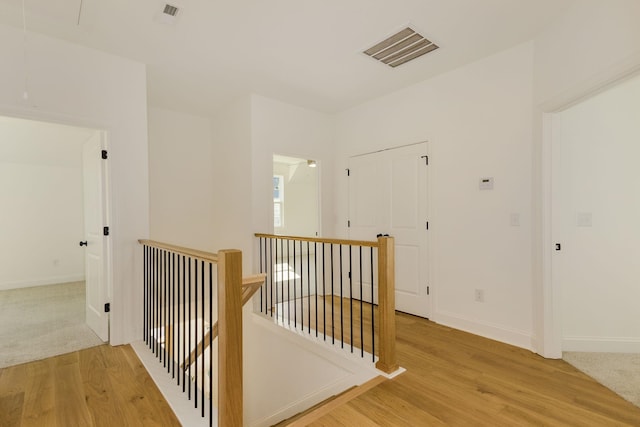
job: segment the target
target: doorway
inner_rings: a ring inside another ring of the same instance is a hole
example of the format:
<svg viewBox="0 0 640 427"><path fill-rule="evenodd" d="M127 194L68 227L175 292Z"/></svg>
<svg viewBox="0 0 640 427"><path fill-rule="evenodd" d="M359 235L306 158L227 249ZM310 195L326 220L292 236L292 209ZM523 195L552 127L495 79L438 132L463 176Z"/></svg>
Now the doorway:
<svg viewBox="0 0 640 427"><path fill-rule="evenodd" d="M0 213L0 227L3 238L0 244L0 304L8 304L13 310L9 324L19 327L32 326L31 331L4 337L2 342L15 349L18 356L23 356L19 345L14 345L13 339L26 339L26 353L40 354L37 358L48 357L49 353L36 349L41 344L55 348L60 341L58 353L98 344L108 340L108 317L102 321L106 326L106 334L98 328L93 332L87 327L89 301L96 289L106 294L108 287L108 279L98 283L86 279L85 248L79 246L77 242L86 240L84 227L87 223L84 204L86 198L82 149L93 139L104 145L104 131L0 116L0 198L3 207ZM106 201L106 187L95 190L95 197ZM18 309L19 301L35 313L30 315L26 308ZM108 266L108 250L102 264ZM84 329L92 338L82 338ZM49 345L47 339L57 336ZM4 314L9 315L9 309L5 306ZM106 173L102 164L100 174ZM83 326L75 326L76 321Z"/></svg>
<svg viewBox="0 0 640 427"><path fill-rule="evenodd" d="M430 314L430 292L428 280L428 259L427 172L428 168L427 143L421 143L352 157L349 160L349 238L356 240L375 240L378 234L387 234L395 238L396 252L396 306L397 310L428 318Z"/></svg>
<svg viewBox="0 0 640 427"><path fill-rule="evenodd" d="M274 234L291 236L314 237L320 235L319 206L319 165L316 160L278 155L273 155L273 194Z"/></svg>
<svg viewBox="0 0 640 427"><path fill-rule="evenodd" d="M640 353L640 324L638 320L636 301L640 300L640 289L637 285L640 274L640 250L637 243L640 239L640 226L636 223L640 213L640 175L636 160L640 154L637 142L640 138L640 75L625 81L578 104L552 115L552 156L551 232L555 248L551 261L551 281L559 310L557 319L561 351Z"/></svg>

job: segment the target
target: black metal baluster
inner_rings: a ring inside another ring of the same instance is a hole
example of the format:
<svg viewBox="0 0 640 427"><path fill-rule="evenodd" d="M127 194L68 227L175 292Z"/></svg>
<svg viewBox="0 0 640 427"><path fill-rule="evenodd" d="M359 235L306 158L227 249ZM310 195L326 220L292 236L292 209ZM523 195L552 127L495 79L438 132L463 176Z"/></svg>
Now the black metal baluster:
<svg viewBox="0 0 640 427"><path fill-rule="evenodd" d="M167 307L167 251L163 251L162 260L162 294L161 317L161 327L163 339L164 343L161 356L163 364L163 368L167 366L167 345L166 341L167 341L166 319L167 313L166 314Z"/></svg>
<svg viewBox="0 0 640 427"><path fill-rule="evenodd" d="M148 265L147 258L147 249L146 244L143 248L143 280L144 284L143 303L143 340L147 343L147 331L146 333L147 325L147 297L148 299L147 290L148 283L147 270Z"/></svg>
<svg viewBox="0 0 640 427"><path fill-rule="evenodd" d="M171 293L172 291L171 300L171 318L172 322L171 329L171 346L170 351L171 359L172 375L172 379L175 379L175 326L176 322L175 303L175 253L171 253Z"/></svg>
<svg viewBox="0 0 640 427"><path fill-rule="evenodd" d="M153 353L155 354L154 350L155 346L154 342L154 338L155 330L154 332L155 315L156 293L156 274L157 270L156 259L156 248L152 248L152 269L151 298L151 306L150 329L150 339L149 346Z"/></svg>
<svg viewBox="0 0 640 427"><path fill-rule="evenodd" d="M209 382L209 418L210 426L212 426L212 422L213 394L213 348L213 315L212 311L213 303L213 267L212 263L209 263L209 323L210 327L209 332L209 376L208 374ZM204 359L204 353L203 356Z"/></svg>
<svg viewBox="0 0 640 427"><path fill-rule="evenodd" d="M195 353L194 358L194 407L197 408L198 406L198 398L197 394L198 380L198 368L197 364L198 354L197 350L198 344L198 278L198 263L197 258L194 262L194 288L195 298L194 302L195 312L195 323L194 340L195 348L194 346Z"/></svg>
<svg viewBox="0 0 640 427"><path fill-rule="evenodd" d="M330 300L331 308L331 332L332 344L336 343L335 342L335 323L334 294L335 296L334 289L334 255L333 251L334 246L333 242L330 246L331 264L331 296Z"/></svg>
<svg viewBox="0 0 640 427"><path fill-rule="evenodd" d="M260 273L264 273L263 266L263 249L262 245L263 239L261 236L259 239L259 271ZM261 287L260 292L260 310L262 313L263 305L263 301L264 287Z"/></svg>
<svg viewBox="0 0 640 427"><path fill-rule="evenodd" d="M191 367L192 363L191 359L192 345L191 341L192 335L192 321L191 308L192 294L191 296L192 281L191 272L192 274L191 260L191 256L188 259L188 310L189 314L188 331L188 347L187 349L189 353L188 360L188 377L189 381L188 388L188 399L191 400L191 382L192 384Z"/></svg>
<svg viewBox="0 0 640 427"><path fill-rule="evenodd" d="M318 280L317 257L317 242L314 242L314 273L315 281L314 279L315 285L315 321L316 337L318 337L318 284Z"/></svg>
<svg viewBox="0 0 640 427"><path fill-rule="evenodd" d="M373 252L374 248L372 246L370 251L371 255L371 321L372 327L371 325L372 335L372 359L375 363L375 330L374 307L374 261Z"/></svg>
<svg viewBox="0 0 640 427"><path fill-rule="evenodd" d="M184 307L180 302L184 300L181 297L181 269L180 256L181 255L177 254L177 275L176 279L177 291L178 296L177 299L177 327L174 326L175 331L177 336L176 347L176 351L177 357L175 362L178 368L177 385L180 386L182 373L184 371L181 367L181 362L184 360L182 356L181 350L182 346L181 343L184 339L183 335L181 335L180 321L181 315L181 306L184 312Z"/></svg>
<svg viewBox="0 0 640 427"><path fill-rule="evenodd" d="M156 357L161 360L160 352L161 352L160 344L161 314L161 310L162 280L162 269L161 271L162 263L162 252L159 248L158 252L157 267L157 275L156 279L157 283L156 304L156 321L155 330L156 352Z"/></svg>
<svg viewBox="0 0 640 427"><path fill-rule="evenodd" d="M342 249L343 245L339 244L339 256L340 262L339 260L340 283L340 328L341 348L344 348L344 335L343 314L344 310L343 309L343 263Z"/></svg>
<svg viewBox="0 0 640 427"><path fill-rule="evenodd" d="M280 308L282 320L284 324L284 261L284 239L280 239L280 301Z"/></svg>
<svg viewBox="0 0 640 427"><path fill-rule="evenodd" d="M202 299L201 303L202 323L202 331L201 340L202 350L201 359L202 357L201 366L202 370L201 375L201 391L202 413L202 417L206 416L205 415L205 386L204 384L206 376L205 361L205 333L205 265L204 261L201 261L201 281Z"/></svg>
<svg viewBox="0 0 640 427"><path fill-rule="evenodd" d="M359 246L359 270L360 292L360 333L361 353L361 357L364 357L364 342L363 331L364 327L363 308L363 298L364 300L363 291L362 265L362 246Z"/></svg>
<svg viewBox="0 0 640 427"><path fill-rule="evenodd" d="M274 270L273 255L274 239L269 238L269 245L270 261L269 265L270 271L270 291L271 303L269 307L268 306L271 317L273 317L273 311L275 307L273 298L274 296L273 290ZM276 259L277 257L277 243L275 243L276 253ZM277 282L276 284L276 300L277 298Z"/></svg>
<svg viewBox="0 0 640 427"><path fill-rule="evenodd" d="M290 325L291 316L290 315L291 308L290 303L291 298L290 297L290 275L289 268L290 256L289 245L289 241L288 239L286 240L287 246L287 299L287 324Z"/></svg>
<svg viewBox="0 0 640 427"><path fill-rule="evenodd" d="M182 356L181 360L183 363L186 358L187 328L187 322L186 315L187 311L186 274L186 258L183 254L182 259L182 283L183 305L182 311L183 317L182 328L183 332L182 337ZM183 393L185 392L186 384L185 373L186 371L185 366L182 366L181 371L182 375L182 379Z"/></svg>
<svg viewBox="0 0 640 427"><path fill-rule="evenodd" d="M296 285L297 280L296 275L297 277L296 264L296 253L295 240L291 241L293 248L293 288L294 298L293 298L294 320L294 328L297 328L297 311L296 302L297 298Z"/></svg>
<svg viewBox="0 0 640 427"><path fill-rule="evenodd" d="M311 317L311 292L310 269L310 243L311 242L307 241L307 285L308 291L307 295L308 315L308 332L310 335Z"/></svg>
<svg viewBox="0 0 640 427"><path fill-rule="evenodd" d="M352 264L352 247L353 246L349 245L349 284L350 290L349 294L350 298L350 336L351 352L353 353L354 342L353 337L353 324L354 320L353 315L353 288L352 277L353 273Z"/></svg>
<svg viewBox="0 0 640 427"><path fill-rule="evenodd" d="M325 249L325 244L323 241L322 246L322 263L323 267L322 271L323 275L323 337L326 342L326 284Z"/></svg>

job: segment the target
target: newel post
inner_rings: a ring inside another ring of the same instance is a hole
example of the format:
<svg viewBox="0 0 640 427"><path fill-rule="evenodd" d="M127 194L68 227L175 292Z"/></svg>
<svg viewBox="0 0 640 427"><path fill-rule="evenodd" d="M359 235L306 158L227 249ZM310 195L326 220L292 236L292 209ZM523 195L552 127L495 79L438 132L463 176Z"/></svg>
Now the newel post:
<svg viewBox="0 0 640 427"><path fill-rule="evenodd" d="M218 357L219 361L218 378L218 425L222 427L239 427L243 425L243 364L242 319L242 253L238 250L223 250L218 252L217 284L218 290Z"/></svg>
<svg viewBox="0 0 640 427"><path fill-rule="evenodd" d="M378 279L379 283L378 290L379 332L379 359L376 364L376 368L384 372L389 373L396 371L398 367L396 351L396 330L395 307L395 244L394 237L382 236L378 238Z"/></svg>

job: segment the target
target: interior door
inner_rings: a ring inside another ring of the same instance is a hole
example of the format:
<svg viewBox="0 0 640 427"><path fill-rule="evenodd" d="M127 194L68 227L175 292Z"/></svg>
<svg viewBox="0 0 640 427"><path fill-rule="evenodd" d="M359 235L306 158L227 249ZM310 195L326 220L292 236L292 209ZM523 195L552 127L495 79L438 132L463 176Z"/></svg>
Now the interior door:
<svg viewBox="0 0 640 427"><path fill-rule="evenodd" d="M107 301L107 238L104 234L104 228L107 224L106 220L105 161L102 157L103 143L104 136L103 132L96 132L94 136L85 143L83 149L84 208L85 241L81 242L86 247L85 260L86 294L86 321L89 327L104 341L109 341L109 319L104 306Z"/></svg>
<svg viewBox="0 0 640 427"><path fill-rule="evenodd" d="M424 317L430 316L430 307L428 285L427 175L426 143L408 146L350 158L349 171L350 239L374 240L378 234L388 234L395 238L396 290L396 308L401 311ZM370 290L370 278L367 282ZM374 296L377 291L374 286Z"/></svg>

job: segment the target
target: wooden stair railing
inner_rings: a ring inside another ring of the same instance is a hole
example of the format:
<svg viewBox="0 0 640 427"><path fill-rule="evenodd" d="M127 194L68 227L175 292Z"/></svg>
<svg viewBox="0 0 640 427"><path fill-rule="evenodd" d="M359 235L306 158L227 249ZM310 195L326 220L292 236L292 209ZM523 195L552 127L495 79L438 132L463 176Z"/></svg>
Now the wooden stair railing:
<svg viewBox="0 0 640 427"><path fill-rule="evenodd" d="M218 322L216 321L204 337L197 345L195 349L184 359L180 366L181 368L187 370L189 362L193 363L206 349L210 343L218 337ZM254 275L243 277L242 284L242 306L244 306L260 288L263 284L267 275L263 273Z"/></svg>

